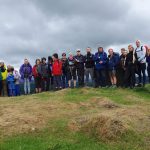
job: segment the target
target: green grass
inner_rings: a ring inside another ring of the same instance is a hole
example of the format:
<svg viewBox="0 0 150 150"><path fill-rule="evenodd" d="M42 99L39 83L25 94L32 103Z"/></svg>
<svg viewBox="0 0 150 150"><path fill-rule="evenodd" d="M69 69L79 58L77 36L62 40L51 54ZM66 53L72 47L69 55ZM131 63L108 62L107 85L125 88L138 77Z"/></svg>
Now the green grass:
<svg viewBox="0 0 150 150"><path fill-rule="evenodd" d="M134 131L129 131L125 134L121 136L121 137L118 141L110 142L105 142L97 140L96 137L90 137L83 133L70 131L67 127L70 118L66 117L63 118L51 120L47 123L47 127L42 129L41 131L33 132L26 134L18 134L3 138L0 142L0 150L148 150L148 141L149 133L143 133L145 132L139 134ZM65 103L69 103L67 102L74 103L87 102L93 98L107 98L114 102L122 105L127 106L135 105L143 103L148 103L149 105L150 99L150 84L145 88L137 88L133 90L125 89L95 89L91 88L83 89L70 89L63 92L65 93L53 93L53 92L30 96L35 100L40 101L54 101L59 100ZM16 102L17 103L21 102L26 101L27 97L23 97L19 98L13 98L12 104ZM80 111L88 111L82 107Z"/></svg>

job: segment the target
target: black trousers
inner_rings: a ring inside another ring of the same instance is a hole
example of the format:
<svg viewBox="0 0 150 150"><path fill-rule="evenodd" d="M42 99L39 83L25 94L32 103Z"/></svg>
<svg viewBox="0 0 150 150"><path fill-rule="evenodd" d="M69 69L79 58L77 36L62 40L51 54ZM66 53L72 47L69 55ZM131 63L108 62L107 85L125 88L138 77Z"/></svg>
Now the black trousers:
<svg viewBox="0 0 150 150"><path fill-rule="evenodd" d="M119 87L123 87L124 86L124 82L125 70L122 68L117 68L116 71L117 85Z"/></svg>
<svg viewBox="0 0 150 150"><path fill-rule="evenodd" d="M147 70L149 81L150 84L150 65L148 65Z"/></svg>
<svg viewBox="0 0 150 150"><path fill-rule="evenodd" d="M135 66L132 64L128 65L128 66L125 71L124 83L125 87L134 87L135 85Z"/></svg>
<svg viewBox="0 0 150 150"><path fill-rule="evenodd" d="M95 85L96 87L100 86L105 87L106 85L106 70L104 69L100 69L102 70L96 70L96 78Z"/></svg>
<svg viewBox="0 0 150 150"><path fill-rule="evenodd" d="M78 82L79 86L84 86L84 68L77 68L77 70Z"/></svg>
<svg viewBox="0 0 150 150"><path fill-rule="evenodd" d="M139 84L142 83L142 76L143 78L143 85L145 85L146 79L146 63L138 63L138 70L139 80Z"/></svg>

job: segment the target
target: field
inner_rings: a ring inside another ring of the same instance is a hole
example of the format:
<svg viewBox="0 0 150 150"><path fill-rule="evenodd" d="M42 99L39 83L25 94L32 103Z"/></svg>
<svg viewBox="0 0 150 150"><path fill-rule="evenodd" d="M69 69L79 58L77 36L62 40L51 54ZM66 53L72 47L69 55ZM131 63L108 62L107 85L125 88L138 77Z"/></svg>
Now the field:
<svg viewBox="0 0 150 150"><path fill-rule="evenodd" d="M34 95L9 98L0 98L0 150L149 150L150 148L150 85L148 85L144 88L137 88L132 90L128 89L97 89L91 88L67 89L55 92L51 92Z"/></svg>

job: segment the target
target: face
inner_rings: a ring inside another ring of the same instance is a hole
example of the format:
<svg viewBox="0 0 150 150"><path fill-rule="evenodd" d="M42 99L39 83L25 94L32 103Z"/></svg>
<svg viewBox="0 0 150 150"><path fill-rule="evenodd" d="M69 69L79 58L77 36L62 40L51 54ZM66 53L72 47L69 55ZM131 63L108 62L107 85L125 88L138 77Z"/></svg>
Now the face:
<svg viewBox="0 0 150 150"><path fill-rule="evenodd" d="M129 52L132 52L133 50L133 49L132 45L129 45L128 48Z"/></svg>
<svg viewBox="0 0 150 150"><path fill-rule="evenodd" d="M103 52L103 48L99 48L98 51L98 52L102 53L100 52Z"/></svg>
<svg viewBox="0 0 150 150"><path fill-rule="evenodd" d="M109 49L109 51L108 49L109 55L113 55L113 49Z"/></svg>
<svg viewBox="0 0 150 150"><path fill-rule="evenodd" d="M80 56L81 54L81 52L79 51L77 51L77 55Z"/></svg>
<svg viewBox="0 0 150 150"><path fill-rule="evenodd" d="M40 64L40 60L37 60L36 64L37 63L38 66Z"/></svg>
<svg viewBox="0 0 150 150"><path fill-rule="evenodd" d="M66 59L66 55L63 55L62 58L65 59Z"/></svg>
<svg viewBox="0 0 150 150"><path fill-rule="evenodd" d="M136 42L136 46L139 47L140 47L140 41L138 39Z"/></svg>
<svg viewBox="0 0 150 150"><path fill-rule="evenodd" d="M46 61L47 60L43 59L43 63L46 63Z"/></svg>
<svg viewBox="0 0 150 150"><path fill-rule="evenodd" d="M24 64L28 64L29 63L27 59L25 59L24 62Z"/></svg>
<svg viewBox="0 0 150 150"><path fill-rule="evenodd" d="M87 48L86 51L87 53L91 52L91 48Z"/></svg>

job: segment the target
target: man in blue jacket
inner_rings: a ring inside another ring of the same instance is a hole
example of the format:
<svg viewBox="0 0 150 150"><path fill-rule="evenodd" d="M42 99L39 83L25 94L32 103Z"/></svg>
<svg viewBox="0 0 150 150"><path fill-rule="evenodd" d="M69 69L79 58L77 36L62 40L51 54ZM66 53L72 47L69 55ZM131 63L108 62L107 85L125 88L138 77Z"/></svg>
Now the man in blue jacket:
<svg viewBox="0 0 150 150"><path fill-rule="evenodd" d="M94 58L95 62L96 76L96 83L95 81L96 85L95 86L96 88L100 86L103 87L107 86L106 85L106 68L107 58L107 54L104 52L103 47L99 47L98 50L99 51L95 54Z"/></svg>

